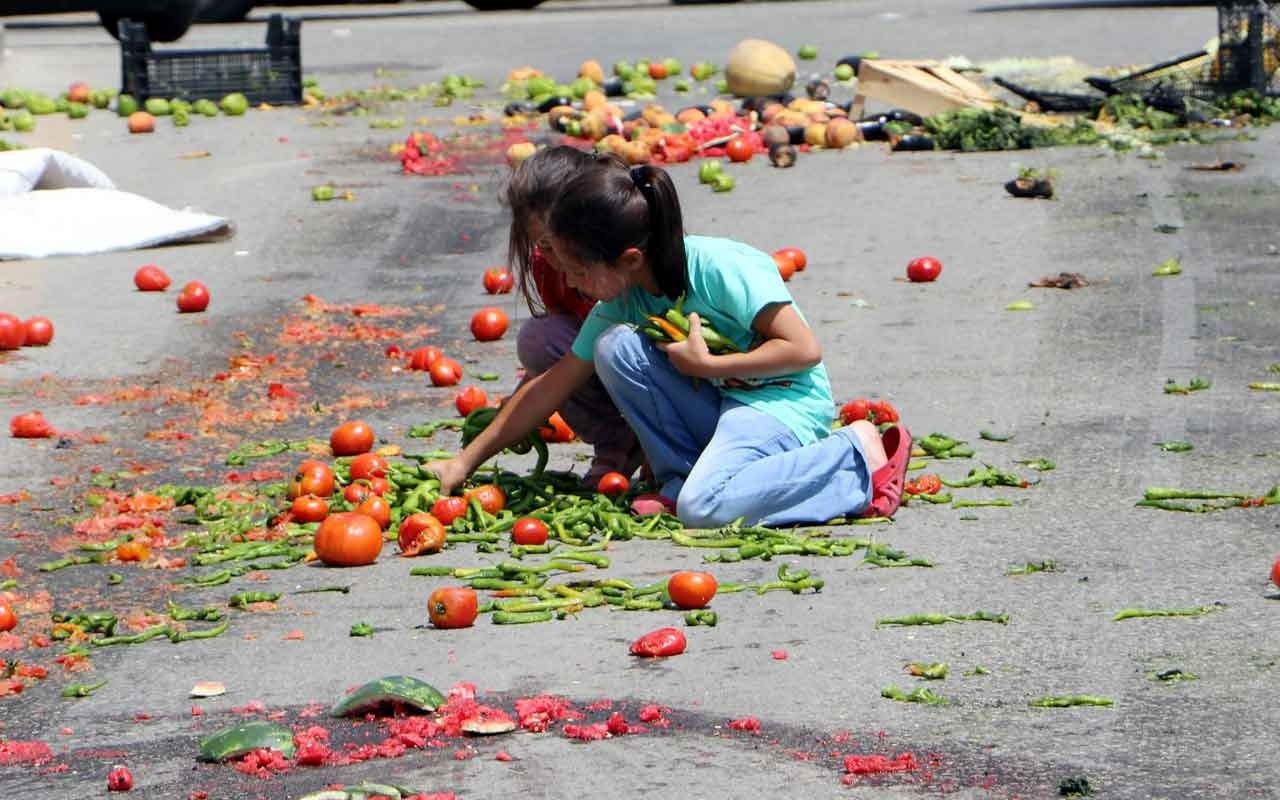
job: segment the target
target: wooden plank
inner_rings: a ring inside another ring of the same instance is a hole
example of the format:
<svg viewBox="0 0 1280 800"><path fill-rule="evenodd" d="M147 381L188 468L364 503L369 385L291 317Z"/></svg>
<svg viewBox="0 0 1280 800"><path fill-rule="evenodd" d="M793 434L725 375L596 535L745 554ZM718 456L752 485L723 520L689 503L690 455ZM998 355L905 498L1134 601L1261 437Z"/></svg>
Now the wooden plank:
<svg viewBox="0 0 1280 800"><path fill-rule="evenodd" d="M890 61L889 60L862 60L859 67L857 89L859 94L926 116L971 106L990 108L995 107L995 101L984 89L937 62L919 61Z"/></svg>

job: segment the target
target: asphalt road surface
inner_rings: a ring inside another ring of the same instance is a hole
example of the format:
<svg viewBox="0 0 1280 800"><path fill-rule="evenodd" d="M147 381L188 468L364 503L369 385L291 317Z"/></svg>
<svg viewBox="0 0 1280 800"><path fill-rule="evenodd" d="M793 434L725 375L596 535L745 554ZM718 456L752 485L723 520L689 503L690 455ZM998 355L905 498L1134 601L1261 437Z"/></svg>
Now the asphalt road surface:
<svg viewBox="0 0 1280 800"><path fill-rule="evenodd" d="M0 698L0 796L101 797L111 765L128 764L142 797L295 798L331 785L376 780L469 798L507 796L858 797L1053 797L1064 779L1085 776L1100 798L1276 797L1280 607L1266 576L1280 545L1277 506L1193 514L1134 507L1148 485L1262 494L1280 481L1280 394L1250 390L1280 358L1280 271L1275 130L1225 131L1216 143L1166 147L1156 160L1091 148L974 154L892 154L882 145L803 155L794 170L771 169L762 157L734 168L738 188L719 195L698 184L694 165L673 167L690 230L740 239L763 249L802 246L810 263L789 285L820 338L838 398L887 397L918 437L937 430L971 442L976 457L928 465L949 480L987 463L1038 483L956 491L956 497L1013 499L1012 507L909 506L889 526L836 526L833 536L873 537L935 566L879 569L860 559L807 557L710 565L721 582L768 582L782 562L822 577L821 593L724 594L714 600L718 626L689 628L686 654L649 663L628 655L628 642L654 627L683 624L679 613L588 609L570 621L441 632L426 625L426 595L448 579L408 576L422 562L474 567L505 558L462 545L414 562L385 553L372 568L256 570L209 589L175 583L225 565L147 569L120 562L39 571L109 524L88 499L106 483L125 493L168 485L259 487L294 469L299 452L227 467L225 456L244 441L324 439L337 421L359 416L407 453L458 445L449 431L425 443L405 436L412 424L453 417L452 392L392 366L382 348L432 343L461 359L468 373L497 372L490 394L509 392L517 380L513 333L490 345L471 340L467 320L485 304L479 273L504 259L506 217L496 198L504 172L493 124L454 125L454 117L500 110L498 88L510 68L528 64L568 77L585 58L722 60L747 35L819 47L818 72L845 54L872 49L887 57L1070 58L1094 67L1144 64L1197 49L1216 31L1212 8L979 13L951 0L694 5L551 2L533 13L478 14L459 3L306 9L303 70L331 95L386 85L413 87L459 72L486 81L474 104L386 103L361 116L285 107L134 136L109 112L4 139L65 145L130 190L172 207L195 207L234 219L234 238L195 246L0 264L0 310L54 320L54 344L0 359L0 419L38 407L66 437L0 441L0 513L0 556L21 621L3 656L48 670L43 680L18 668L23 693ZM335 722L323 713L348 687L394 673L416 675L443 690L471 681L486 702L514 713L516 697L566 697L594 723L656 703L672 725L589 743L552 731L479 738L448 736L399 756L292 768L264 778L196 760L199 737L243 720L273 717L296 729L324 725L334 747L384 741L388 724ZM108 610L145 629L167 605L218 606L247 590L284 593L275 606L228 611L228 633L203 641L92 648L84 671L53 641L50 612ZM120 78L116 45L89 24L6 31L0 83L58 93L74 80L112 87ZM702 563L702 551L639 539L610 546L608 575L644 583ZM390 149L415 129L457 135L469 169L437 178L405 176ZM260 45L266 8L245 24L196 27L181 44L194 48ZM1020 165L1059 170L1056 201L1013 200L1001 187ZM948 662L950 676L927 684L946 704L895 703L880 690L925 686L903 670L908 662ZM1009 621L877 628L882 617L985 610ZM192 278L208 283L214 300L205 314L177 315L172 295ZM163 297L134 292L130 275L146 262L162 265L177 284ZM186 512L160 512L167 558L188 557ZM943 260L941 279L921 286L901 280L907 260L927 253ZM1100 695L1115 705L1033 709L1029 702L1048 695ZM1062 272L1084 273L1091 285L1069 291L1029 288L1028 281ZM1202 608L1203 616L1112 620L1117 610ZM584 446L554 446L552 467L583 471ZM313 203L310 188L327 182L353 199ZM910 752L916 769L860 775L847 767L901 765ZM196 681L225 683L224 696L190 699ZM1197 376L1213 385L1187 396L1162 390ZM106 680L89 698L63 699L63 687ZM269 381L300 393L298 401L266 402ZM1010 576L1010 567L1049 560L1058 571ZM46 756L24 761L16 742L47 744ZM1176 278L1150 275L1171 256L1184 266ZM350 314L352 304L374 304L404 315ZM1238 172L1187 169L1218 160L1244 165ZM498 302L517 320L528 314L512 294ZM358 620L378 629L371 639L347 635ZM1191 452L1165 452L1156 442L1191 441ZM1151 677L1173 669L1199 679L1167 682ZM1038 473L1021 462L1043 458L1057 468ZM1013 435L1007 443L980 439L982 429ZM756 717L758 734L728 723ZM349 592L291 593L339 585Z"/></svg>

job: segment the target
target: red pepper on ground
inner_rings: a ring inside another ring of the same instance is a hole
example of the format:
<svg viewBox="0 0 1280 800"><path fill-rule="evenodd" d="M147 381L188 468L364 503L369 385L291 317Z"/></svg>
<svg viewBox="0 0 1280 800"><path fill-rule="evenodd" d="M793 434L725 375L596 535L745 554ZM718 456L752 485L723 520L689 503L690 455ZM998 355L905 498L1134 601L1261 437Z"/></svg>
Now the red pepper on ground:
<svg viewBox="0 0 1280 800"><path fill-rule="evenodd" d="M650 632L633 642L629 651L634 655L645 657L664 657L677 655L684 652L687 644L684 634L678 629L671 627L665 627Z"/></svg>

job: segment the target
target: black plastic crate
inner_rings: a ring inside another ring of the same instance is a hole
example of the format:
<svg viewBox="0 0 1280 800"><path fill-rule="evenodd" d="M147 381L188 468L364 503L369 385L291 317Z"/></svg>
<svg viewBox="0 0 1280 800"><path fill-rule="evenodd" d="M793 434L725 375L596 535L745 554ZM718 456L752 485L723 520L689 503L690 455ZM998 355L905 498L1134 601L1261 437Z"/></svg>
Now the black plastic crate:
<svg viewBox="0 0 1280 800"><path fill-rule="evenodd" d="M191 100L206 99L217 101L229 93L242 92L252 104L295 105L301 103L303 94L301 60L300 19L274 14L269 18L265 49L256 48L153 51L144 25L125 19L118 24L122 59L122 91L142 101L150 97Z"/></svg>

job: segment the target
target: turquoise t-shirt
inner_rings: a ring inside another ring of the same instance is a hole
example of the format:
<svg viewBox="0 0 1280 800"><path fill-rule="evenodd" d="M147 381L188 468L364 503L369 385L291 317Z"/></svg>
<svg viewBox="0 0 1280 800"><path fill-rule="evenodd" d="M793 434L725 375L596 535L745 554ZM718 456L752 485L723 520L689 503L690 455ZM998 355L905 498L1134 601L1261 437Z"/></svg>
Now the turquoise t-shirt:
<svg viewBox="0 0 1280 800"><path fill-rule="evenodd" d="M795 304L771 257L755 248L727 239L688 235L684 240L687 259L687 289L683 312L695 312L745 352L757 342L758 336L751 326L757 315L770 304ZM821 364L794 374L765 378L715 380L715 384L724 394L778 419L796 434L802 445L829 436L834 414L834 401L826 367ZM581 359L593 361L595 341L610 327L618 323L645 324L647 315L661 315L674 304L664 296L656 297L637 287L594 307L573 343L572 352Z"/></svg>

